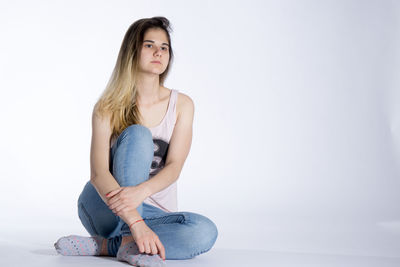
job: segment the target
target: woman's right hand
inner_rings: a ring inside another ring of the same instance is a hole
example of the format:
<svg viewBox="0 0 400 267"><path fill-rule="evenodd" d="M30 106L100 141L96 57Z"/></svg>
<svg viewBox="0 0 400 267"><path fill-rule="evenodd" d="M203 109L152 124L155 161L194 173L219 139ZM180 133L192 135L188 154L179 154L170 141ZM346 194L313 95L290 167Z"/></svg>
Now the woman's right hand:
<svg viewBox="0 0 400 267"><path fill-rule="evenodd" d="M163 245L156 234L148 227L144 221L140 221L131 226L131 229L132 235L139 249L140 253L154 254L160 254L160 256L164 261L165 259L165 249Z"/></svg>

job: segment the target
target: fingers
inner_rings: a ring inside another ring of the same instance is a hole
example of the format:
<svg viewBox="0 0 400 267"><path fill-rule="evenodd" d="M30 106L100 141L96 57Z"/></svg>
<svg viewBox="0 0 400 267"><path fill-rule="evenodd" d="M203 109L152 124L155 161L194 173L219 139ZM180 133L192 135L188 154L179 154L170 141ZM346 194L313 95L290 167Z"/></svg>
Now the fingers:
<svg viewBox="0 0 400 267"><path fill-rule="evenodd" d="M140 241L142 242L137 242L137 245L139 249L140 254L141 253L150 253L151 251L150 245L148 241Z"/></svg>
<svg viewBox="0 0 400 267"><path fill-rule="evenodd" d="M124 209L128 207L125 205L121 205L117 207L113 209L112 208L113 213L118 215L119 217L120 215L124 210Z"/></svg>
<svg viewBox="0 0 400 267"><path fill-rule="evenodd" d="M154 241L149 241L137 242L137 245L140 253L152 254L154 255L159 254L162 259L165 260L165 249L163 245L157 236Z"/></svg>
<svg viewBox="0 0 400 267"><path fill-rule="evenodd" d="M119 193L122 189L122 187L119 188L110 192L105 195L107 198L110 198Z"/></svg>
<svg viewBox="0 0 400 267"><path fill-rule="evenodd" d="M139 251L140 253L144 253L145 249L143 242L137 242L137 247L138 245Z"/></svg>
<svg viewBox="0 0 400 267"><path fill-rule="evenodd" d="M121 189L122 190L113 191L108 194L110 194L107 198L107 205L109 206L120 200L120 195L117 194L123 190Z"/></svg>
<svg viewBox="0 0 400 267"><path fill-rule="evenodd" d="M150 241L151 254L155 255L158 254L157 246L156 245L155 241L151 242Z"/></svg>
<svg viewBox="0 0 400 267"><path fill-rule="evenodd" d="M155 242L157 246L160 253L159 253L161 258L164 260L165 260L165 249L163 245L159 239L160 238L156 238Z"/></svg>
<svg viewBox="0 0 400 267"><path fill-rule="evenodd" d="M113 198L111 203L111 201L110 201L107 203L109 208L112 209L114 209L120 205L119 201L118 203L119 199L120 198Z"/></svg>
<svg viewBox="0 0 400 267"><path fill-rule="evenodd" d="M154 233L151 229L147 227L145 223L141 224L143 225L139 224L139 225L132 233L132 235L138 247L140 253L152 254L155 255L159 254L160 258L162 258L164 261L166 257L165 254L165 249L157 234Z"/></svg>
<svg viewBox="0 0 400 267"><path fill-rule="evenodd" d="M145 253L150 254L151 252L151 248L149 243L151 242L146 241L148 242L144 242Z"/></svg>
<svg viewBox="0 0 400 267"><path fill-rule="evenodd" d="M119 202L123 201L124 197L122 194L122 189L118 191L116 191L117 193L111 196L111 194L107 201L107 205L112 209L116 207L116 205L119 205Z"/></svg>

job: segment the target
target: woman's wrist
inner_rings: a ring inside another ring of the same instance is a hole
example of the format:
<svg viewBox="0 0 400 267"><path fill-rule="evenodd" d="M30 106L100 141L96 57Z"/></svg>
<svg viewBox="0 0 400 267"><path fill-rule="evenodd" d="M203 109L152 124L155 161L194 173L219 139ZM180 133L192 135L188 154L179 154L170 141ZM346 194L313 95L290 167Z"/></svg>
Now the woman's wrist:
<svg viewBox="0 0 400 267"><path fill-rule="evenodd" d="M136 221L142 219L142 218L138 211L136 210L132 211L130 211L120 216L127 225L129 226Z"/></svg>
<svg viewBox="0 0 400 267"><path fill-rule="evenodd" d="M135 227L137 224L141 224L140 223L145 221L143 219L139 219L133 222L129 225L129 228L132 229L137 228Z"/></svg>
<svg viewBox="0 0 400 267"><path fill-rule="evenodd" d="M141 183L142 184L137 185L143 193L143 199L145 199L150 196L152 195L151 191L148 185L145 180L145 182Z"/></svg>

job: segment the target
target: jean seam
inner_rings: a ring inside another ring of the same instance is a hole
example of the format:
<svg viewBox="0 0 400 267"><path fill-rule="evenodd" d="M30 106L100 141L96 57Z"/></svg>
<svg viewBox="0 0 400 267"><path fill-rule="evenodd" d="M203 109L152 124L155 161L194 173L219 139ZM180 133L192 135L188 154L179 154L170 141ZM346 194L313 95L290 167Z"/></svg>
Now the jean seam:
<svg viewBox="0 0 400 267"><path fill-rule="evenodd" d="M91 217L87 211L82 203L80 205L83 212L86 216L89 222L89 223L91 226L96 235L99 235L98 232L95 227L91 218Z"/></svg>
<svg viewBox="0 0 400 267"><path fill-rule="evenodd" d="M148 220L154 220L164 218L171 216L177 215L179 216L183 216L184 218L184 222L187 222L188 221L186 216L183 214L165 214L167 215L163 215L159 217L155 216L157 217L144 217L143 219L147 221ZM166 224L179 223L177 222L170 222L172 223L168 223Z"/></svg>
<svg viewBox="0 0 400 267"><path fill-rule="evenodd" d="M210 251L212 247L209 248L205 250L199 251L201 252L191 254L191 258L192 258L199 255L209 251L209 249Z"/></svg>

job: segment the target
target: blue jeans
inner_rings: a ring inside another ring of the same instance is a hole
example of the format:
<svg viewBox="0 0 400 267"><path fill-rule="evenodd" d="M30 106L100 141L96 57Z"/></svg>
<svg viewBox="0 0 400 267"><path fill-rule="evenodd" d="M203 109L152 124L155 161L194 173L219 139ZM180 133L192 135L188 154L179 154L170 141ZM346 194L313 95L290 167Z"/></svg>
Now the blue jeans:
<svg viewBox="0 0 400 267"><path fill-rule="evenodd" d="M216 241L218 234L217 226L208 218L200 214L189 212L167 212L146 203L141 203L137 209L149 228L157 234L165 249L166 259L188 259L209 251ZM150 130L143 125L135 124L126 128L119 136L110 150L110 171L121 187L137 185L149 179L150 169L154 154L154 144ZM122 241L122 237L131 235L129 227L121 218L113 213L103 201L94 187L89 180L78 198L78 215L83 225L91 236L101 236L108 239L107 249L110 256L115 256Z"/></svg>

